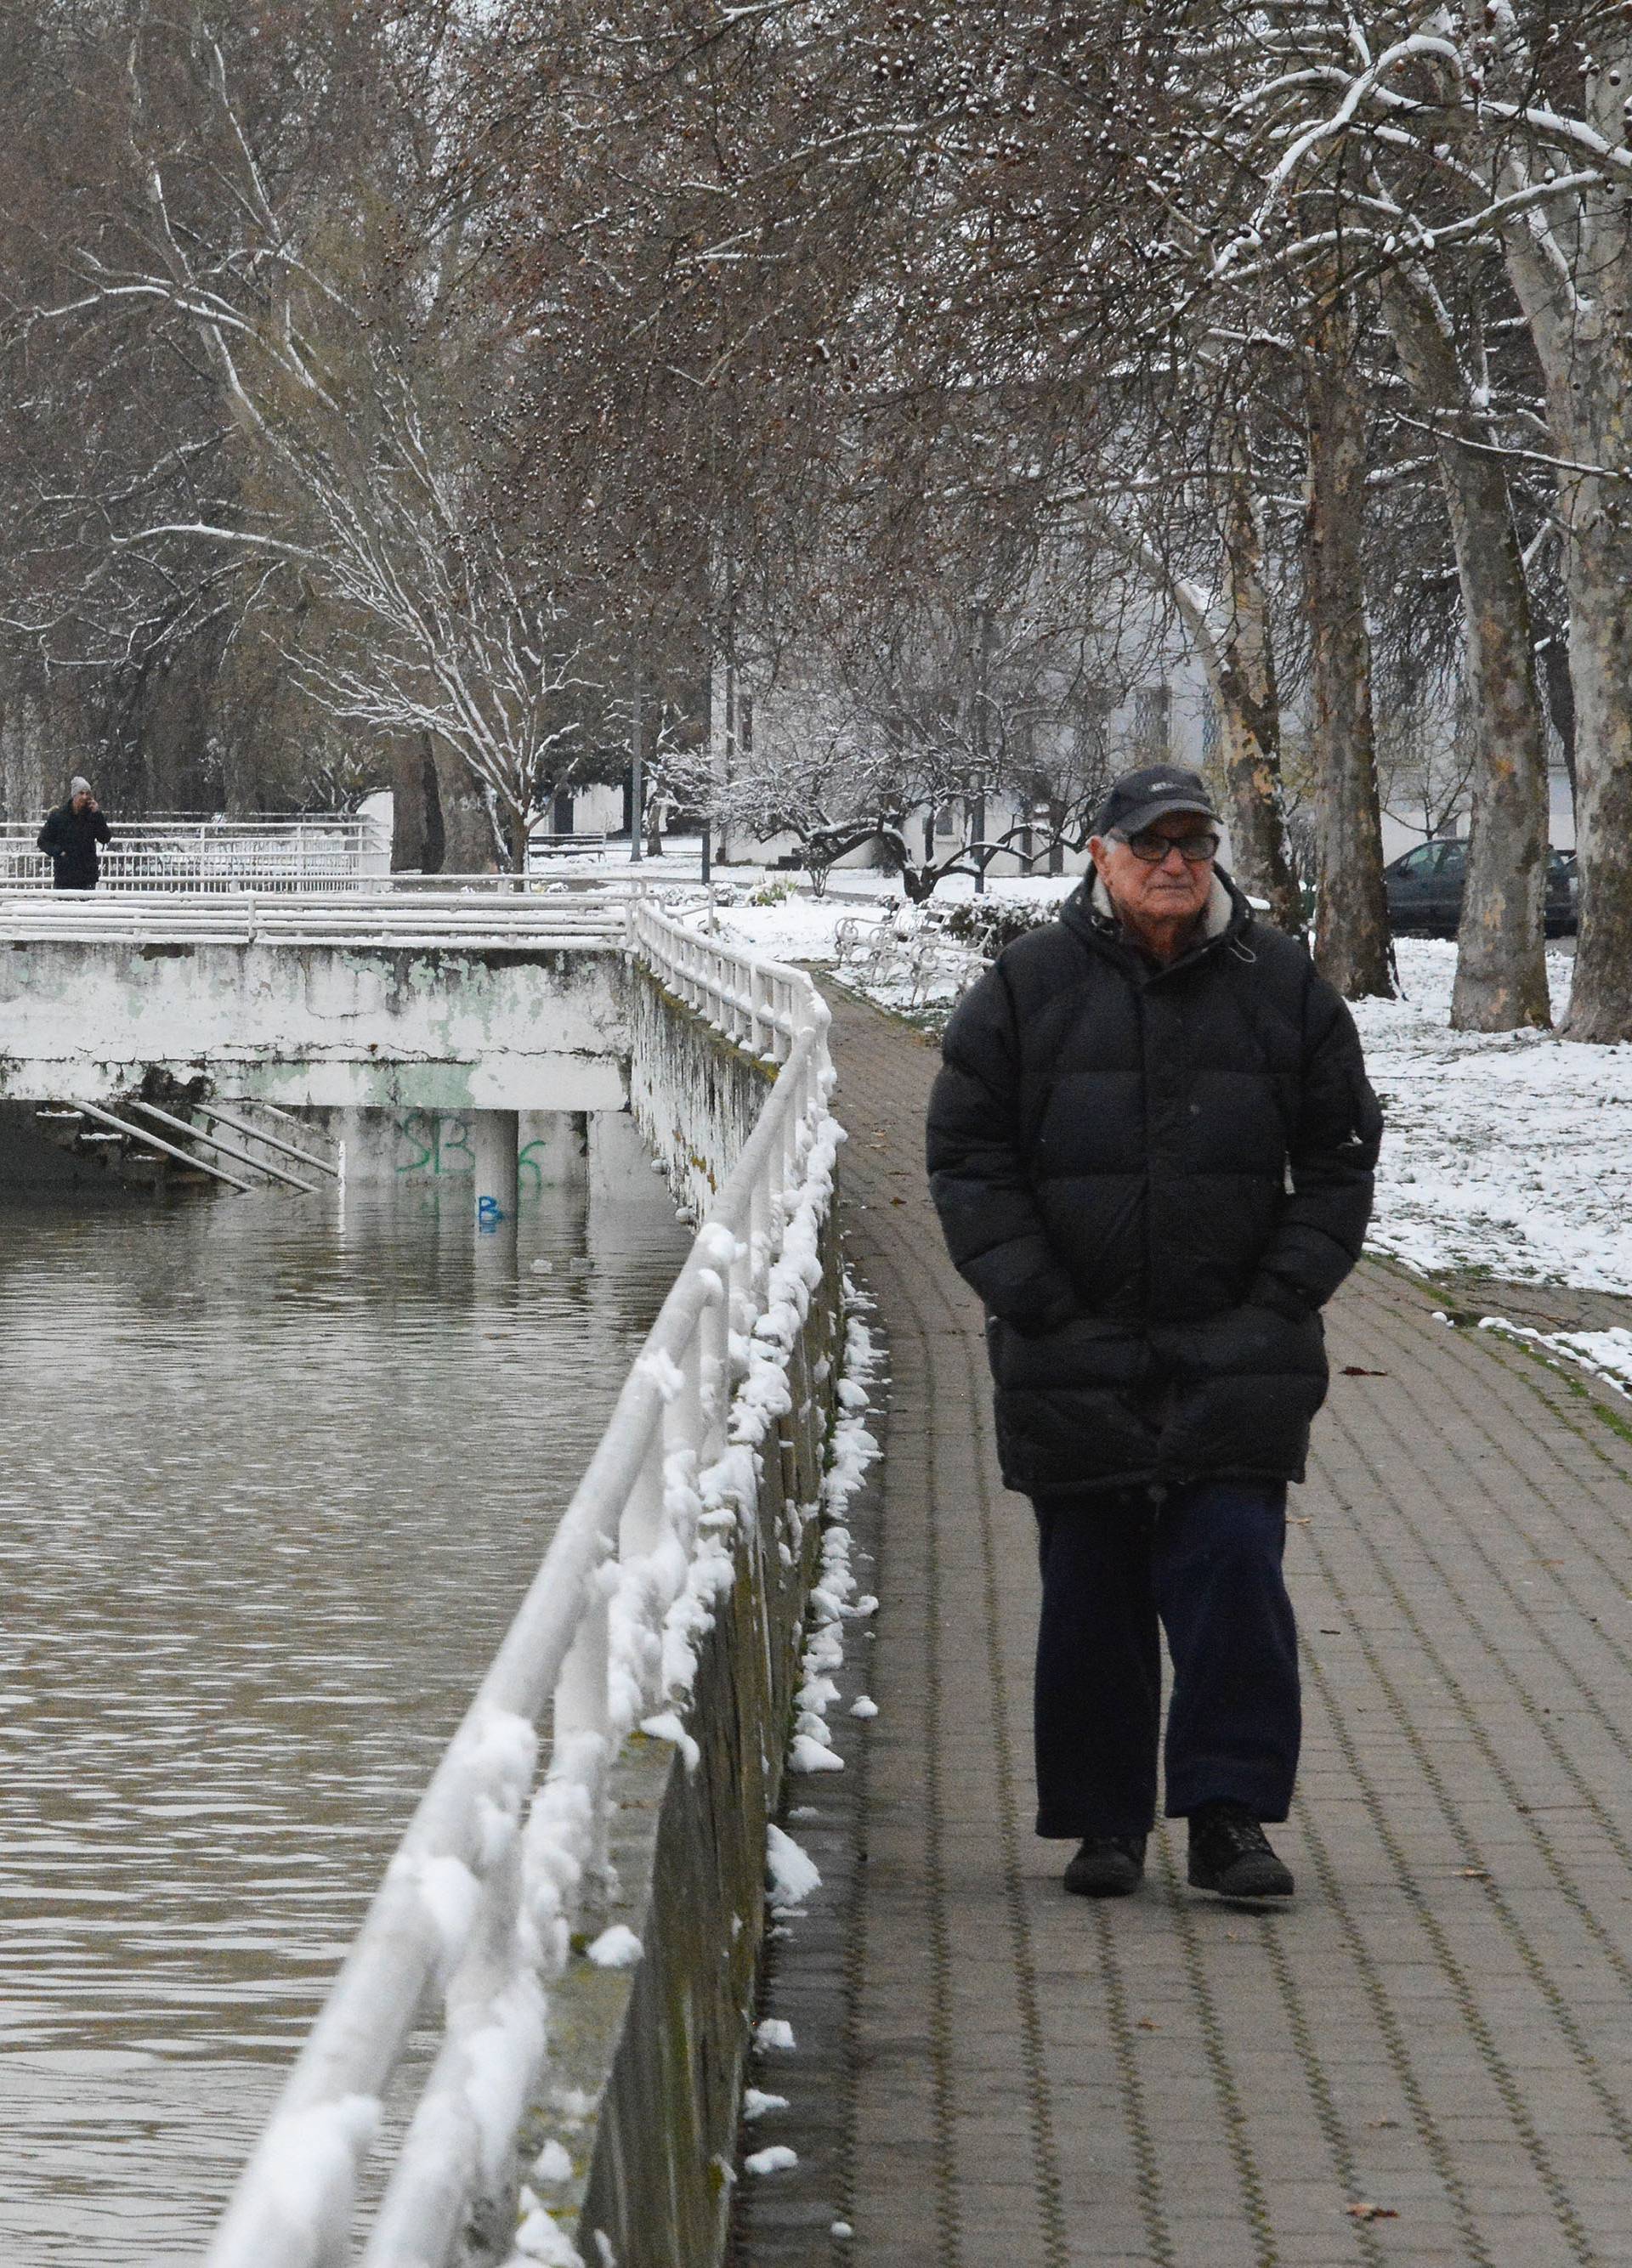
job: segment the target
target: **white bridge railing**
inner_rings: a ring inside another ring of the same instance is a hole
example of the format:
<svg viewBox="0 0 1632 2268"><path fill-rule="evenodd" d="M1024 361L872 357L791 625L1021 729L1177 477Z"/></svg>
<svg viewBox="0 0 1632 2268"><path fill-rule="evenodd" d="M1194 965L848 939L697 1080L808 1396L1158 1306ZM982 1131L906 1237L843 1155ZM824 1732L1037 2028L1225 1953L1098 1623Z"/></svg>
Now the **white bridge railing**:
<svg viewBox="0 0 1632 2268"><path fill-rule="evenodd" d="M100 887L105 889L211 891L366 887L390 868L389 844L371 817L330 814L289 819L174 818L127 821L108 814L113 840L100 851ZM37 848L38 821L0 821L0 889L48 889L53 882L52 862Z"/></svg>
<svg viewBox="0 0 1632 2268"><path fill-rule="evenodd" d="M732 1570L732 1534L756 1507L755 1448L779 1403L765 1366L785 1368L822 1273L819 1248L838 1134L829 1113L828 1011L805 976L692 934L645 902L627 907L631 949L671 991L779 1068L766 1102L624 1385L607 1429L513 1624L423 1798L210 2247L210 2268L337 2268L351 2254L357 2177L410 2035L429 2009L441 2042L364 2242L363 2268L444 2268L471 2215L503 2218L515 2132L544 2066L544 1992L605 1861L609 1766L632 1727L676 1739L694 1666L688 1634ZM548 1766L535 1781L540 1733L548 1736Z"/></svg>
<svg viewBox="0 0 1632 2268"><path fill-rule="evenodd" d="M403 893L382 886L334 895L321 889L262 895L244 888L228 894L25 892L0 897L0 939L9 942L284 944L289 946L360 944L387 946L523 946L535 950L622 947L628 935L629 895L607 892L503 895L458 889Z"/></svg>

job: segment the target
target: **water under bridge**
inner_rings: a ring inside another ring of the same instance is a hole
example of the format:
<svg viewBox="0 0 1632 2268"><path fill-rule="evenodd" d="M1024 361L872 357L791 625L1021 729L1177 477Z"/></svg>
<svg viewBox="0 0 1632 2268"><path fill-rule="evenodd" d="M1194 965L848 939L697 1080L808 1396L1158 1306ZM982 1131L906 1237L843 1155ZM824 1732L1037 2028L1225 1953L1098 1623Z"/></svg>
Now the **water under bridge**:
<svg viewBox="0 0 1632 2268"><path fill-rule="evenodd" d="M1185 1890L1182 1842L1163 1830L1143 1897L1095 1909L1060 1895L1059 1850L1030 1837L1026 1674L1036 1586L1028 1509L997 1480L978 1312L942 1259L919 1172L919 1130L934 1054L912 1030L851 1001L830 1015L809 983L631 901L498 933L491 908L362 933L306 907L275 938L164 922L12 909L4 1094L105 1097L154 1064L240 1099L321 1110L590 1111L632 1118L698 1231L520 1611L420 1803L214 2241L216 2268L543 2261L639 2268L860 2261L871 2268L995 2268L995 2264L1605 2263L1630 2257L1632 1651L1615 1602L1632 1593L1632 1432L1606 1389L1445 1318L1431 1292L1369 1263L1333 1314L1334 1387L1288 1552L1303 1632L1309 1724L1303 1797L1283 1841L1301 1889L1288 1911L1242 1914ZM833 1065L850 1133L841 1219L867 1298L846 1290L834 1216ZM860 1487L867 1422L885 1452Z"/></svg>

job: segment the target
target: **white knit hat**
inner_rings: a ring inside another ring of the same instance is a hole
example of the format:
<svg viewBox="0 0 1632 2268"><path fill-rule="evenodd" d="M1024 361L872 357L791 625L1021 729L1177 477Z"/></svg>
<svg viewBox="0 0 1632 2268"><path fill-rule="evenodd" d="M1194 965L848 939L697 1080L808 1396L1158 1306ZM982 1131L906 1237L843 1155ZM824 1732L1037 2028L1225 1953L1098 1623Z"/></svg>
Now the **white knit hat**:
<svg viewBox="0 0 1632 2268"><path fill-rule="evenodd" d="M77 775L70 780L70 798L81 794L90 794L92 790L90 782L82 776Z"/></svg>

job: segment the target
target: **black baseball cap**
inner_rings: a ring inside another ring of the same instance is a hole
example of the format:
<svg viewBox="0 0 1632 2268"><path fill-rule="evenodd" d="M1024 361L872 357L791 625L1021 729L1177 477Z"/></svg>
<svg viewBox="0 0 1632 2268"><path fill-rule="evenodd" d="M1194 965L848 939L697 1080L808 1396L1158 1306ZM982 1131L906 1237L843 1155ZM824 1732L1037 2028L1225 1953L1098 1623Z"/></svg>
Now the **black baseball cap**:
<svg viewBox="0 0 1632 2268"><path fill-rule="evenodd" d="M1161 817L1176 813L1193 813L1222 825L1202 778L1192 770L1160 763L1122 775L1112 784L1095 816L1091 832L1097 836L1136 835Z"/></svg>

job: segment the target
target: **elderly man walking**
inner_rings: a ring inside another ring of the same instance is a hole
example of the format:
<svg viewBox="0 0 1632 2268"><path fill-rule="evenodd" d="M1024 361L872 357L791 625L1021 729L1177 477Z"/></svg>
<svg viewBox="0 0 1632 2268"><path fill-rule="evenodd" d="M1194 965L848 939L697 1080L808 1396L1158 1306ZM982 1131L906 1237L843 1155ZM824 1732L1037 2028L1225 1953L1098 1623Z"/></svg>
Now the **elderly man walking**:
<svg viewBox="0 0 1632 2268"><path fill-rule="evenodd" d="M1104 1897L1137 1889L1156 1810L1163 1627L1174 1664L1164 1760L1166 1814L1189 1821L1189 1882L1230 1897L1286 1896L1295 1885L1262 1829L1287 1817L1299 1753L1300 1704L1294 1617L1282 1576L1287 1484L1303 1478L1310 1428L1328 1382L1319 1310L1360 1256L1382 1124L1349 1012L1296 941L1262 924L1215 859L1221 825L1198 775L1158 765L1119 778L1096 816L1092 873L1052 922L1010 946L953 1014L930 1107L927 1151L934 1199L952 1258L985 1303L1003 1474L1037 1510L1044 1587L1034 1690L1038 1835L1080 1843L1064 1874L1067 1889Z"/></svg>
<svg viewBox="0 0 1632 2268"><path fill-rule="evenodd" d="M100 879L99 845L110 842L110 829L86 778L76 775L71 781L68 800L49 813L37 838L37 847L53 861L53 887L66 890L94 890Z"/></svg>

